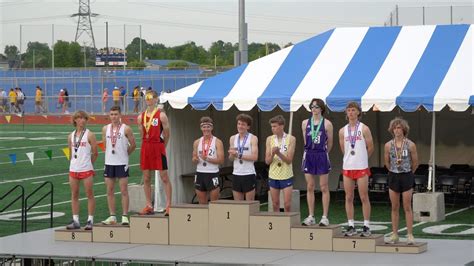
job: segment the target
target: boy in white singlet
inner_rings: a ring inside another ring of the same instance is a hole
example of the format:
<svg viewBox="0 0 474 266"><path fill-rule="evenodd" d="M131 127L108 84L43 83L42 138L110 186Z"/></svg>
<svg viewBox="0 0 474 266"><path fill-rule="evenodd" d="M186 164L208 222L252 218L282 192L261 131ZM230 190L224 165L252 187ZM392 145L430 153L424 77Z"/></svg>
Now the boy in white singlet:
<svg viewBox="0 0 474 266"><path fill-rule="evenodd" d="M347 120L350 122L339 131L339 142L341 150L343 154L343 179L345 194L345 207L348 220L348 227L345 233L346 236L352 236L357 234L354 223L354 204L353 206L355 182L357 182L358 190L362 206L364 220L364 224L362 229L361 236L367 237L371 235L370 228L370 213L371 209L368 192L368 180L370 175L370 171L368 165L368 159L374 151L373 141L370 129L364 124L359 121L361 116L361 109L358 103L354 102L349 102L345 109Z"/></svg>
<svg viewBox="0 0 474 266"><path fill-rule="evenodd" d="M83 181L84 186L88 201L88 218L84 230L92 230L93 221L93 217L95 209L95 200L93 190L93 177L95 174L93 164L96 160L98 156L97 150L96 139L95 135L85 127L89 117L87 113L83 111L76 111L72 118L72 122L75 129L68 137L68 143L70 158L69 182L71 190L71 203L73 219L66 227L69 230L80 229L79 214L79 195L80 181Z"/></svg>
<svg viewBox="0 0 474 266"><path fill-rule="evenodd" d="M117 224L115 202L115 196L114 192L115 184L118 178L122 199L122 214L121 225L129 225L128 213L129 207L128 185L129 169L129 155L135 150L136 146L135 139L132 130L128 125L121 123L121 111L120 106L114 106L110 109L109 116L111 123L103 127L102 132L102 141L105 145L105 160L104 179L107 189L107 199L110 216L106 220L102 221L102 224L109 225Z"/></svg>

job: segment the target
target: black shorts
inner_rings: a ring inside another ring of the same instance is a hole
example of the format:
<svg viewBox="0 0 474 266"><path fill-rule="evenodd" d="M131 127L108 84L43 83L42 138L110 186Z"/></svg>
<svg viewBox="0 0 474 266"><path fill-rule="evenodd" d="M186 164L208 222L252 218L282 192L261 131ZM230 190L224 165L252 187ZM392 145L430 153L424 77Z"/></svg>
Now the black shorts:
<svg viewBox="0 0 474 266"><path fill-rule="evenodd" d="M219 173L203 173L197 172L195 176L194 182L194 186L196 190L203 191L211 191L219 187L219 182L220 184L219 177Z"/></svg>
<svg viewBox="0 0 474 266"><path fill-rule="evenodd" d="M105 165L104 172L104 177L109 178L116 178L129 177L129 167L126 165Z"/></svg>
<svg viewBox="0 0 474 266"><path fill-rule="evenodd" d="M255 173L250 175L245 175L241 176L237 175L233 175L232 188L233 191L244 193L250 192L250 191L255 189L256 187L256 177Z"/></svg>
<svg viewBox="0 0 474 266"><path fill-rule="evenodd" d="M398 193L402 193L411 189L414 187L414 177L412 173L411 172L405 173L396 173L390 172L389 175L389 188L394 191Z"/></svg>

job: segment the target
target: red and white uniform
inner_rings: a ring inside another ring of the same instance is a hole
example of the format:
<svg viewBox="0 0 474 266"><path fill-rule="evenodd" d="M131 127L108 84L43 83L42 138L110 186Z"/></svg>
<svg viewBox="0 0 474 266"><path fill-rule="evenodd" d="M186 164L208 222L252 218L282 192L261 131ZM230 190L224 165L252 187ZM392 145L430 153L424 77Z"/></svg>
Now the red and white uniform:
<svg viewBox="0 0 474 266"><path fill-rule="evenodd" d="M147 123L151 119L152 119L150 127L148 133L146 130L144 124L146 111L141 114L141 125L143 134L140 161L140 165L142 170L167 170L166 148L164 143L164 139L162 136L162 124L160 120L160 113L159 109L152 118L148 117L146 119Z"/></svg>
<svg viewBox="0 0 474 266"><path fill-rule="evenodd" d="M88 135L90 131L87 128L81 140L79 140L80 136L74 137L76 133L76 130L72 132L70 136L71 142L71 156L69 172L70 170L70 176L76 178L81 179L89 177L95 175L94 170L91 159L91 151L92 151L90 143L88 141ZM80 143L76 153L75 149L75 139L80 142Z"/></svg>

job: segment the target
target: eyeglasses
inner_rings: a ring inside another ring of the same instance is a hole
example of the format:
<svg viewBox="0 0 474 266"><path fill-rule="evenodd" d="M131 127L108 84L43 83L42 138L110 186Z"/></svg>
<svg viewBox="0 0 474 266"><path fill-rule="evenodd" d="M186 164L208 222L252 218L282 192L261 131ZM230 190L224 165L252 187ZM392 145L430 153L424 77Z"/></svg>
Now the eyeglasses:
<svg viewBox="0 0 474 266"><path fill-rule="evenodd" d="M310 109L316 108L314 109L319 109L321 108L317 105L310 105Z"/></svg>

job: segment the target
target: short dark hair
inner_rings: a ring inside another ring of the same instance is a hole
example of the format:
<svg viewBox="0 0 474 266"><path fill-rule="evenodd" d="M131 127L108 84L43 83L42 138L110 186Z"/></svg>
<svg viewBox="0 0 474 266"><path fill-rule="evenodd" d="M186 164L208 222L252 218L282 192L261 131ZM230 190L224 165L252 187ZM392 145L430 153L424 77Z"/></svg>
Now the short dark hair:
<svg viewBox="0 0 474 266"><path fill-rule="evenodd" d="M251 126L253 119L250 115L246 114L242 114L244 113L240 114L236 117L236 121L239 121L244 122L249 126Z"/></svg>
<svg viewBox="0 0 474 266"><path fill-rule="evenodd" d="M282 115L278 115L276 116L271 118L269 121L270 124L277 123L279 125L285 125L285 119Z"/></svg>
<svg viewBox="0 0 474 266"><path fill-rule="evenodd" d="M202 116L204 117L201 117L200 121L201 125L203 123L208 123L213 124L213 119L211 117L207 116Z"/></svg>
<svg viewBox="0 0 474 266"><path fill-rule="evenodd" d="M115 105L111 107L110 110L111 111L119 111L117 112L121 113L121 109L120 106L116 105Z"/></svg>
<svg viewBox="0 0 474 266"><path fill-rule="evenodd" d="M313 98L310 103L309 106L310 111L311 109L311 107L315 101L316 103L321 109L321 115L324 115L326 110L326 106L324 101L322 99L318 98Z"/></svg>

